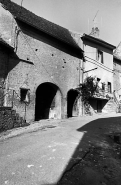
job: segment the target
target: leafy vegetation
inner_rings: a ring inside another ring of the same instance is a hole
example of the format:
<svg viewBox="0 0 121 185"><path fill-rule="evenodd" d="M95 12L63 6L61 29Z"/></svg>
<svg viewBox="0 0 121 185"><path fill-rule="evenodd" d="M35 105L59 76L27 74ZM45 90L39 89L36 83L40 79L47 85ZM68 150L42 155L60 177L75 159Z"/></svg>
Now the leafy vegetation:
<svg viewBox="0 0 121 185"><path fill-rule="evenodd" d="M84 83L79 85L79 88L78 89L82 98L82 100L85 104L91 96L92 98L93 96L97 91L98 93L98 84L95 79L94 77L87 77L84 81Z"/></svg>
<svg viewBox="0 0 121 185"><path fill-rule="evenodd" d="M78 88L78 90L82 99L83 105L84 103L85 112L86 114L90 113L90 106L88 102L89 98L93 97L95 93L97 93L99 90L98 83L95 78L96 77L92 77L91 76L87 77L84 81L82 85L81 83Z"/></svg>

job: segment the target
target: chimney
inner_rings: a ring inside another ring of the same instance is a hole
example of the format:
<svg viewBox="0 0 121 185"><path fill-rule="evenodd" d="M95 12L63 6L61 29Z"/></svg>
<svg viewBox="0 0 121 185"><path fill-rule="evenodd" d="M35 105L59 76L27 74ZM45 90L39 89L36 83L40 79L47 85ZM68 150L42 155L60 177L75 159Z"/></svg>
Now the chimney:
<svg viewBox="0 0 121 185"><path fill-rule="evenodd" d="M99 38L99 34L100 32L98 27L93 27L91 33L89 35L94 37Z"/></svg>

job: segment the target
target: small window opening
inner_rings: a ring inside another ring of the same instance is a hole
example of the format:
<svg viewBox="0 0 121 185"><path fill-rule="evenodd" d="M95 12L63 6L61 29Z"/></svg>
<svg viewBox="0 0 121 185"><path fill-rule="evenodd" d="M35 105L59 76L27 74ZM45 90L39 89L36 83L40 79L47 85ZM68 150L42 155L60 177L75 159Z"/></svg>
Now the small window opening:
<svg viewBox="0 0 121 185"><path fill-rule="evenodd" d="M96 60L102 63L103 64L104 63L103 58L103 52L97 49Z"/></svg>
<svg viewBox="0 0 121 185"><path fill-rule="evenodd" d="M108 92L111 93L112 92L111 87L111 82L108 82Z"/></svg>
<svg viewBox="0 0 121 185"><path fill-rule="evenodd" d="M28 94L29 90L27 89L21 88L20 91L20 101L23 102L29 102L29 98Z"/></svg>
<svg viewBox="0 0 121 185"><path fill-rule="evenodd" d="M106 84L102 83L102 90L105 91L105 85Z"/></svg>

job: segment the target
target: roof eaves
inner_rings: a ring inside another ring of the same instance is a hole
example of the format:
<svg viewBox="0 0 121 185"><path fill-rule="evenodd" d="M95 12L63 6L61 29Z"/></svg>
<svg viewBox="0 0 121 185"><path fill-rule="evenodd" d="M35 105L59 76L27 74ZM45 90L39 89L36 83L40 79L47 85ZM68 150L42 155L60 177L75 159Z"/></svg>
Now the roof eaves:
<svg viewBox="0 0 121 185"><path fill-rule="evenodd" d="M19 17L15 17L17 16L13 17L17 20L18 20L27 24L33 27L38 30L43 32L53 37L53 38L57 38L56 39L61 41L62 42L67 44L73 47L80 49L82 52L82 50L75 42L75 45L68 42L67 41L57 37L58 36L55 36L50 33L46 30L46 31L43 29L42 28L40 29L34 25L30 23L30 22L23 19Z"/></svg>
<svg viewBox="0 0 121 185"><path fill-rule="evenodd" d="M121 57L117 55L114 54L113 57L116 59L121 61Z"/></svg>
<svg viewBox="0 0 121 185"><path fill-rule="evenodd" d="M0 37L0 44L1 44L6 47L10 50L13 51L15 49L7 43L2 39Z"/></svg>
<svg viewBox="0 0 121 185"><path fill-rule="evenodd" d="M87 39L94 42L104 46L107 48L109 48L113 50L116 49L116 46L110 44L102 40L91 36L86 34L84 34L83 38L86 39Z"/></svg>

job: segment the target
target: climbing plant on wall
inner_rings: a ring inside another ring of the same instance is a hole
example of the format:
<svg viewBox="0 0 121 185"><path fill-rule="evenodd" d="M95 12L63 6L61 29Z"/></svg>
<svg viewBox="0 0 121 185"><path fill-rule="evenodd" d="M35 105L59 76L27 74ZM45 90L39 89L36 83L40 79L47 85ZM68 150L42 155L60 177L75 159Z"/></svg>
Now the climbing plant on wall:
<svg viewBox="0 0 121 185"><path fill-rule="evenodd" d="M95 78L96 77L92 77L90 76L86 78L83 83L79 85L78 90L80 94L82 101L84 105L86 113L87 112L89 112L89 109L90 107L88 102L89 98L93 97L96 92L97 94L99 90L98 83Z"/></svg>

